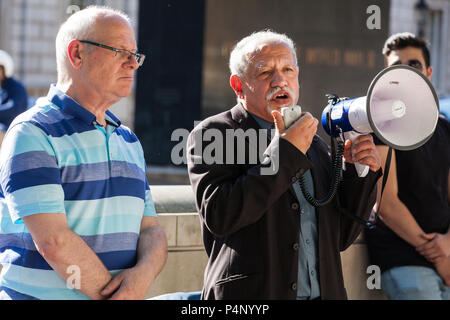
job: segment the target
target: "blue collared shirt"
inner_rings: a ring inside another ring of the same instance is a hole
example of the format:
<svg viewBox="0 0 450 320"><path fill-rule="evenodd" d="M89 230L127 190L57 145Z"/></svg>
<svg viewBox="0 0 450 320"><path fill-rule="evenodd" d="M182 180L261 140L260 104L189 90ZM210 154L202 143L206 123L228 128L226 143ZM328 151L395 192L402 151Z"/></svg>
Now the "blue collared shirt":
<svg viewBox="0 0 450 320"><path fill-rule="evenodd" d="M318 274L318 262L317 239L317 225L315 208L305 199L298 181L293 184L295 193L300 204L301 222L301 229L299 243L299 258L297 294L297 299L302 300L313 299L320 296L320 290ZM314 196L314 186L311 171L309 170L304 173L305 184L306 188L311 195ZM270 130L273 126L273 124L250 113L261 127L261 128ZM272 137L270 133L268 136Z"/></svg>
<svg viewBox="0 0 450 320"><path fill-rule="evenodd" d="M87 299L80 292L68 286L38 252L31 235L22 221L24 217L40 213L65 214L69 228L81 237L113 275L136 264L137 248L141 222L144 216L157 217L145 173L146 167L142 148L136 136L110 112L106 112L107 128L98 125L95 116L53 85L47 97L32 108L18 116L11 125L3 142L0 163L0 262L3 266L0 282L0 300L3 291L13 297L24 299Z"/></svg>

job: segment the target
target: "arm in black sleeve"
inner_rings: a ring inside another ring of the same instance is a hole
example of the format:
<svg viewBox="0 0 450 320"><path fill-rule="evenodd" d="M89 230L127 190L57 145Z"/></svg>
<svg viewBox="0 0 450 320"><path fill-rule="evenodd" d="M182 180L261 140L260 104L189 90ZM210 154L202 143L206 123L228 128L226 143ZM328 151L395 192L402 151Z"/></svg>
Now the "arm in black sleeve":
<svg viewBox="0 0 450 320"><path fill-rule="evenodd" d="M196 135L201 135L200 128L196 128L190 135L188 141L188 168L190 180L196 199L196 203L201 219L210 232L216 236L226 236L256 222L265 214L267 210L292 184L302 174L312 166L304 154L286 140L275 136L266 150L266 161L259 165L219 164L205 164L199 151L195 151ZM276 173L268 175L266 162L270 165L276 163ZM203 141L204 146L198 148L202 153L207 144Z"/></svg>
<svg viewBox="0 0 450 320"><path fill-rule="evenodd" d="M377 172L369 171L366 177L362 178L358 177L354 166L347 164L347 170L343 171L343 179L340 183L338 196L341 207L348 211L350 213L366 221L369 219L371 212L376 200L377 190L377 181L382 175L382 171L380 168ZM341 251L346 249L355 241L362 229L362 224L349 217L345 214L341 213L341 240L340 247Z"/></svg>

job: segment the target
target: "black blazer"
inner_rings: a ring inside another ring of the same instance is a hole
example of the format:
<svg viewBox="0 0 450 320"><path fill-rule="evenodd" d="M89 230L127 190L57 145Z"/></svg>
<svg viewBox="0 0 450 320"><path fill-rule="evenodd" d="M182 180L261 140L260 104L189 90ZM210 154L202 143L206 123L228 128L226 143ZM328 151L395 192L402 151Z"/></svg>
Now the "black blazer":
<svg viewBox="0 0 450 320"><path fill-rule="evenodd" d="M197 150L204 151L208 144L203 141L201 147L196 146L196 137L207 129L217 129L225 136L227 129L259 129L259 125L240 103L230 110L204 120L191 133L188 140L188 171L202 225L203 240L209 260L204 277L203 299L295 299L297 288L298 256L301 210L292 185L308 168L312 170L316 198L322 199L327 195L331 179L330 157L328 145L316 135L306 156L285 139L275 136L266 151L269 155L277 147L279 152L279 169L276 175L261 175L262 164L249 164L247 156L245 164L195 163L201 156ZM316 210L318 229L319 280L322 299L346 299L340 256L340 251L345 250L357 237L362 227L349 218L338 213L336 209L336 199L333 202ZM342 205L358 216L367 219L375 202L376 192L376 182L381 175L381 170L375 173L370 171L366 178L358 178L353 166L348 164L337 192ZM259 146L247 143L245 147L246 152ZM225 146L222 151L225 157L227 151Z"/></svg>

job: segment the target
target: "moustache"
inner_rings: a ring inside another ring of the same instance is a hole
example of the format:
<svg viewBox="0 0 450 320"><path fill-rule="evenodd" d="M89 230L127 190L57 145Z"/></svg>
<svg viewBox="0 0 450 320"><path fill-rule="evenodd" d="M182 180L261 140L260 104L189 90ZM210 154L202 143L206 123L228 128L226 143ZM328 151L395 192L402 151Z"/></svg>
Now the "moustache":
<svg viewBox="0 0 450 320"><path fill-rule="evenodd" d="M291 99L293 98L295 94L294 93L291 89L285 86L283 87L277 87L270 89L268 93L266 95L266 100L269 101L270 101L273 96L277 93L281 91L286 91L289 95Z"/></svg>

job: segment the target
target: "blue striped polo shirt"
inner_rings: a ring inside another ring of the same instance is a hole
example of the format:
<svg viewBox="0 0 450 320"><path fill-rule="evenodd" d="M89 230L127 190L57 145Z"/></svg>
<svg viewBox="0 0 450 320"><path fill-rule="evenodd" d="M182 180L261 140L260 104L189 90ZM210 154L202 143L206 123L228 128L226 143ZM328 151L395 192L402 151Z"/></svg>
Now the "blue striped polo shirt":
<svg viewBox="0 0 450 320"><path fill-rule="evenodd" d="M0 262L3 266L0 277L0 296L43 299L88 299L84 295L69 286L49 265L38 252L31 236L22 220L23 217L39 213L66 214L69 228L80 236L98 256L112 275L135 265L140 226L143 216L157 217L146 175L146 166L142 147L134 133L126 127L110 112L106 111L107 128L97 125L95 116L52 85L47 98L16 118L11 125L3 142L0 155Z"/></svg>

